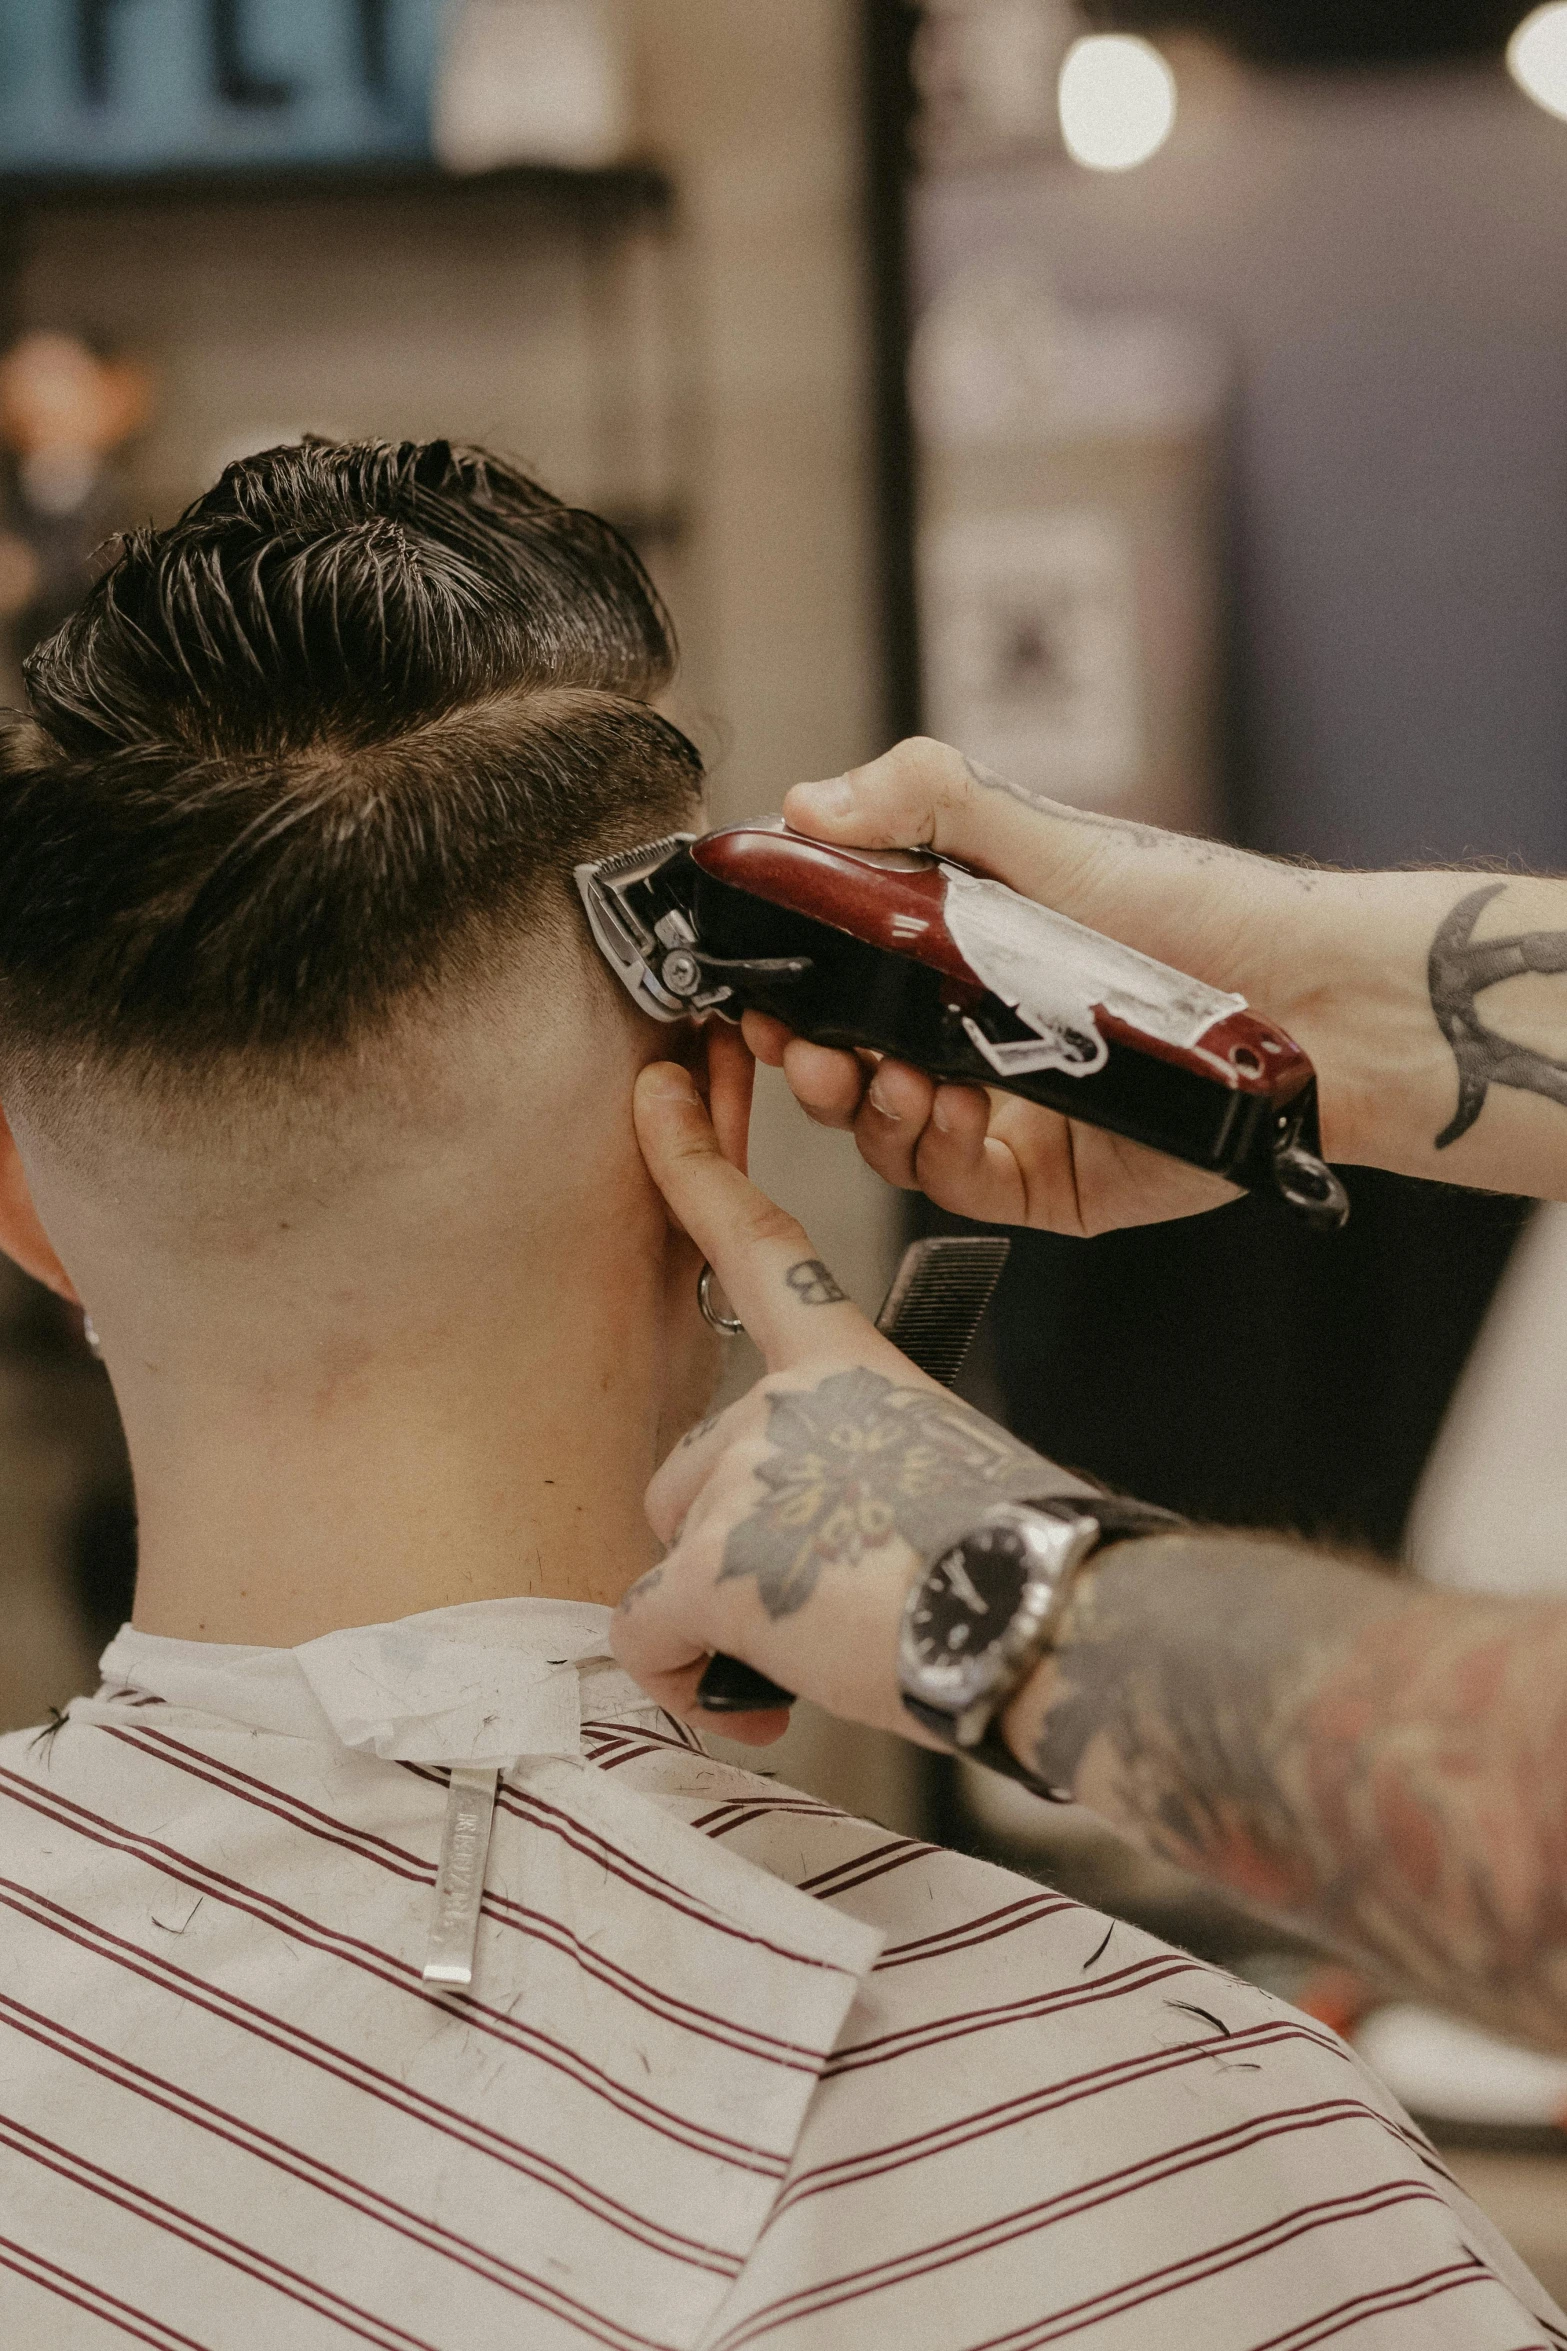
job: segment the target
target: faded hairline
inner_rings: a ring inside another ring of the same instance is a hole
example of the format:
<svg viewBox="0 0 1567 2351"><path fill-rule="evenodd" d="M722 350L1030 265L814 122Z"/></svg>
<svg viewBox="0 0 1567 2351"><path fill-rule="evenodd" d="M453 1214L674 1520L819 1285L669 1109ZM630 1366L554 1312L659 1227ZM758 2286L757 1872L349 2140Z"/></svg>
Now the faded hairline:
<svg viewBox="0 0 1567 2351"><path fill-rule="evenodd" d="M514 1013L519 989L553 1022L579 1002L585 1035L600 1019L639 1017L592 940L571 871L542 867L520 896L466 915L443 940L440 953L387 1002L359 1018L342 1038L239 1043L190 1051L149 1036L0 1018L0 1102L66 1166L86 1176L146 1144L198 1153L213 1167L226 1149L252 1161L268 1136L280 1161L303 1131L324 1121L337 1126L372 1104L393 1116L423 1097L451 1030ZM614 707L623 698L590 688L562 687L498 692L431 717L384 744L343 750L325 743L288 765L298 779L326 793L393 754L400 764L477 737L500 755L541 722ZM636 804L613 811L583 846L589 856L609 856L655 836L647 815ZM7 712L14 740L58 760L58 750L27 713ZM701 820L702 781L685 778L684 808L664 808L662 818Z"/></svg>
<svg viewBox="0 0 1567 2351"><path fill-rule="evenodd" d="M93 1138L109 1119L153 1142L227 1138L255 1167L263 1141L389 1090L444 1035L481 1070L485 1013L506 1004L512 1068L524 1044L515 989L533 991L541 1058L614 984L595 968L571 867L687 826L701 792L701 755L652 702L674 673L675 634L637 553L603 518L567 505L499 457L446 442L302 442L239 461L167 528L133 533L69 620L23 664L28 712L0 721L0 1091L38 1123Z"/></svg>
<svg viewBox="0 0 1567 2351"><path fill-rule="evenodd" d="M322 1101L351 1088L361 1067L386 1072L386 1053L462 1007L477 1012L492 995L497 970L522 956L539 990L579 989L614 997L621 993L593 947L571 869L580 856L609 856L701 817L701 770L668 763L657 783L612 803L574 843L570 863L532 862L519 829L519 876L487 902L465 905L385 1000L351 1007L340 1034L215 1042L131 1022L61 1018L58 1004L0 982L0 1102L16 1098L42 1128L71 1106L73 1124L89 1089L105 1087L124 1105L134 1100L194 1131L205 1097L221 1101L228 1114L247 1101L278 1113L290 1097ZM632 698L586 686L545 686L502 690L416 721L386 741L345 746L322 739L307 750L256 765L278 783L277 829L318 830L340 802L346 822L356 821L367 801L419 795L419 771L427 765L435 777L458 748L502 775L547 736L625 719L661 728L688 752L679 732ZM46 732L25 712L1 712L6 765L36 750L42 775L67 765ZM202 764L191 760L187 770L193 797L203 784ZM438 788L425 805L439 817Z"/></svg>
<svg viewBox="0 0 1567 2351"><path fill-rule="evenodd" d="M493 929L440 977L412 988L343 1043L229 1049L190 1065L143 1049L111 1054L89 1042L0 1036L0 1105L25 1147L40 1147L65 1177L95 1191L136 1185L138 1163L183 1161L212 1192L215 1209L228 1192L286 1195L297 1186L302 1163L348 1165L375 1136L441 1119L458 1100L471 1040L517 1036L520 1011L526 1035L540 1036L568 1021L589 1057L601 1047L606 1028L636 1023L640 1016L562 897L540 904L536 921Z"/></svg>

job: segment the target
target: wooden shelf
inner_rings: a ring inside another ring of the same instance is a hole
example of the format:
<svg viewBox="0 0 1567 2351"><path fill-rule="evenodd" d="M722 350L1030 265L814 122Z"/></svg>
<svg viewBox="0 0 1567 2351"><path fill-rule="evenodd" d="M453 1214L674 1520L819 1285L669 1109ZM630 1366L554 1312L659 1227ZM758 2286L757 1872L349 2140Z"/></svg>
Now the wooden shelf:
<svg viewBox="0 0 1567 2351"><path fill-rule="evenodd" d="M231 204L282 204L376 197L416 197L440 204L479 201L522 205L580 218L593 226L637 217L669 215L674 206L674 183L659 167L644 162L594 169L547 166L517 166L471 174L445 173L430 163L382 163L213 167L131 174L0 173L0 211L15 217L37 210L121 213L173 203L204 209Z"/></svg>

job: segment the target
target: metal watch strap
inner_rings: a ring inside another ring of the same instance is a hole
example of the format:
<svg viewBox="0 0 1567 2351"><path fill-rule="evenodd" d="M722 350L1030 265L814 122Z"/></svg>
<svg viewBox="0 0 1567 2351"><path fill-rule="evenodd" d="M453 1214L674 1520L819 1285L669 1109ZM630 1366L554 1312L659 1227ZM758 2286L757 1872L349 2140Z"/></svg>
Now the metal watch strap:
<svg viewBox="0 0 1567 2351"><path fill-rule="evenodd" d="M1190 1522L1161 1508L1115 1496L1054 1496L1028 1505L1059 1515L1063 1504L1079 1515L1094 1518L1100 1526L1100 1541L1080 1563L1071 1580L1115 1542L1184 1531ZM1061 1804L1073 1802L1071 1791L1054 1788L1020 1762L1001 1735L1000 1719L1021 1681L1001 1699L980 1741L968 1748L953 1747L951 1751L1015 1781L1046 1801ZM942 1731L941 1717L905 1698L905 1706L930 1729ZM1027 1670L1053 1648L1053 1639L1045 1640Z"/></svg>

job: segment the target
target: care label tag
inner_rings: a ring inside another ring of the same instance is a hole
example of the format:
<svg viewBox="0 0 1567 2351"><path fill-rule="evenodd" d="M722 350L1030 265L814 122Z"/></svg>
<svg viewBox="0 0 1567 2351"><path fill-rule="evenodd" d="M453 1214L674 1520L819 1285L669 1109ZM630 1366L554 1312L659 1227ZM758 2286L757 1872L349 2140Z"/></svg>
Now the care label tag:
<svg viewBox="0 0 1567 2351"><path fill-rule="evenodd" d="M451 1774L422 1980L431 1986L466 1988L472 1984L474 1954L499 1773L496 1767L453 1767Z"/></svg>

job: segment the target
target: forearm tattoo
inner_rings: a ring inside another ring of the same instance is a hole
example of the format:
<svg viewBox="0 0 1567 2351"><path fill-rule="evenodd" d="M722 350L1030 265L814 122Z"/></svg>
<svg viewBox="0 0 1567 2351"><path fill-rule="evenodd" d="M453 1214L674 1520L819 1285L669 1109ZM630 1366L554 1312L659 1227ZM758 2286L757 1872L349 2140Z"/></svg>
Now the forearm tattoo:
<svg viewBox="0 0 1567 2351"><path fill-rule="evenodd" d="M1463 2006L1502 2030L1567 2045L1567 1607L1427 1593L1257 1538L1168 1537L1116 1549L1082 1583L1065 1620L1053 1696L1037 1745L1036 1766L1051 1784L1071 1786L1145 1847L1337 1947L1385 1979Z"/></svg>
<svg viewBox="0 0 1567 2351"><path fill-rule="evenodd" d="M767 1395L769 1450L754 1472L762 1494L727 1537L719 1580L753 1576L770 1617L788 1615L808 1601L824 1567L848 1567L899 1539L918 1556L933 1555L956 1538L991 1501L1057 1492L1072 1481L957 1399L922 1387L903 1386L864 1366L824 1376L812 1387Z"/></svg>
<svg viewBox="0 0 1567 2351"><path fill-rule="evenodd" d="M1567 931L1538 931L1474 942L1471 934L1481 911L1508 886L1497 881L1470 892L1458 902L1437 931L1429 953L1428 984L1433 1011L1458 1065L1458 1099L1454 1116L1435 1138L1435 1149L1445 1149L1475 1125L1492 1083L1538 1094L1567 1107L1567 1063L1518 1044L1485 1025L1476 1008L1476 997L1498 982L1528 973L1556 974L1567 971Z"/></svg>

